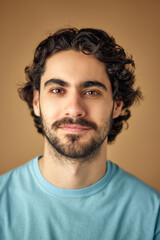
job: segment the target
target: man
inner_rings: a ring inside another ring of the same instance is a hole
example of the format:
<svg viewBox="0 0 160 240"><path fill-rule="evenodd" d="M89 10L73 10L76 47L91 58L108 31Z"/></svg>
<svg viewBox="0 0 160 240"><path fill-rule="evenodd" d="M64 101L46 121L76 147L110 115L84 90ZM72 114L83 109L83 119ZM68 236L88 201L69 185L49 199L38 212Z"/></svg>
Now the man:
<svg viewBox="0 0 160 240"><path fill-rule="evenodd" d="M77 240L82 239L135 240L143 240L160 239L159 193L126 172L110 161L106 161L107 149L107 143L113 142L130 116L130 106L142 97L140 89L134 89L134 62L131 57L127 56L123 48L116 44L114 39L102 30L92 29L62 29L47 38L37 47L32 65L26 68L27 81L24 87L18 90L21 98L26 101L30 109L38 131L44 135L44 155L36 158L24 165L0 177L0 239L11 239L22 240L34 239Z"/></svg>

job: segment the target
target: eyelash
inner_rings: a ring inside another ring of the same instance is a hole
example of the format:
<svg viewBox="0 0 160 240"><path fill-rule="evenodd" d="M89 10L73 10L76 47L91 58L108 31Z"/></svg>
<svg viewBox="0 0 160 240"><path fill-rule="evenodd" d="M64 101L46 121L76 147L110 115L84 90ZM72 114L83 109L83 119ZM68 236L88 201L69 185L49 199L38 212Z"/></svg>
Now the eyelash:
<svg viewBox="0 0 160 240"><path fill-rule="evenodd" d="M97 96L101 95L100 91L96 90L88 90L84 92L83 95L93 96ZM60 95L62 95L66 94L66 90L62 88L55 88L50 91L50 92L56 95L62 94ZM55 91L57 92L54 92Z"/></svg>
<svg viewBox="0 0 160 240"><path fill-rule="evenodd" d="M51 90L52 93L57 94L65 94L66 92L64 89L60 88L55 88ZM54 91L60 91L57 93L58 92L54 93Z"/></svg>
<svg viewBox="0 0 160 240"><path fill-rule="evenodd" d="M83 94L89 95L96 96L100 95L100 92L96 90L89 90L87 91ZM93 94L90 94L91 93Z"/></svg>

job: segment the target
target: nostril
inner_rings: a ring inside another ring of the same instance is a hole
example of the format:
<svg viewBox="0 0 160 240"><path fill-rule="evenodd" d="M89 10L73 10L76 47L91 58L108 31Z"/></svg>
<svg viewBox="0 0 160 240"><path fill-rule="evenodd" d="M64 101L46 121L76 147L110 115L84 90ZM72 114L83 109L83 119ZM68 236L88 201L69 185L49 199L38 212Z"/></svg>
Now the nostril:
<svg viewBox="0 0 160 240"><path fill-rule="evenodd" d="M82 116L82 113L78 113L80 114L77 114L77 116Z"/></svg>
<svg viewBox="0 0 160 240"><path fill-rule="evenodd" d="M69 116L70 116L74 118L81 117L85 114L81 113L78 113L68 112L64 115Z"/></svg>

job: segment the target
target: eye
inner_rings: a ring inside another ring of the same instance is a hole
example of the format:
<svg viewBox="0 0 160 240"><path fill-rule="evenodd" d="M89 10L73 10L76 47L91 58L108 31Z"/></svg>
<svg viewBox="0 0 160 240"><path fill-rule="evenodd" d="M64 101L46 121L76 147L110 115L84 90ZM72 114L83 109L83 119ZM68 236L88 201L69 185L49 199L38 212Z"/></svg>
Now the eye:
<svg viewBox="0 0 160 240"><path fill-rule="evenodd" d="M54 94L62 94L62 95L66 93L65 89L59 88L53 88L55 89L51 89L51 92Z"/></svg>
<svg viewBox="0 0 160 240"><path fill-rule="evenodd" d="M88 90L90 91L86 91L84 94L84 95L93 96L93 97L96 96L100 95L100 92L96 90Z"/></svg>

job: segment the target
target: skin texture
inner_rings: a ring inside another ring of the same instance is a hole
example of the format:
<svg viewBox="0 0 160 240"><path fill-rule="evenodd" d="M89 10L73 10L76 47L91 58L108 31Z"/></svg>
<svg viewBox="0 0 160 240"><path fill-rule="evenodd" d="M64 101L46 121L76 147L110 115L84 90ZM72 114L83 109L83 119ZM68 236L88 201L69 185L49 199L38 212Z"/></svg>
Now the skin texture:
<svg viewBox="0 0 160 240"><path fill-rule="evenodd" d="M46 60L46 64L45 71L41 78L41 84L40 93L35 89L33 103L34 111L37 116L41 116L45 133L44 142L44 156L39 161L39 167L44 177L51 183L61 188L76 189L86 187L96 182L102 178L106 172L107 136L110 126L112 117L115 118L119 116L122 106L122 102L113 102L111 84L106 73L104 64L96 59L94 56L85 54L71 50L58 52ZM97 143L90 152L88 150L93 144ZM60 147L55 149L55 144Z"/></svg>

